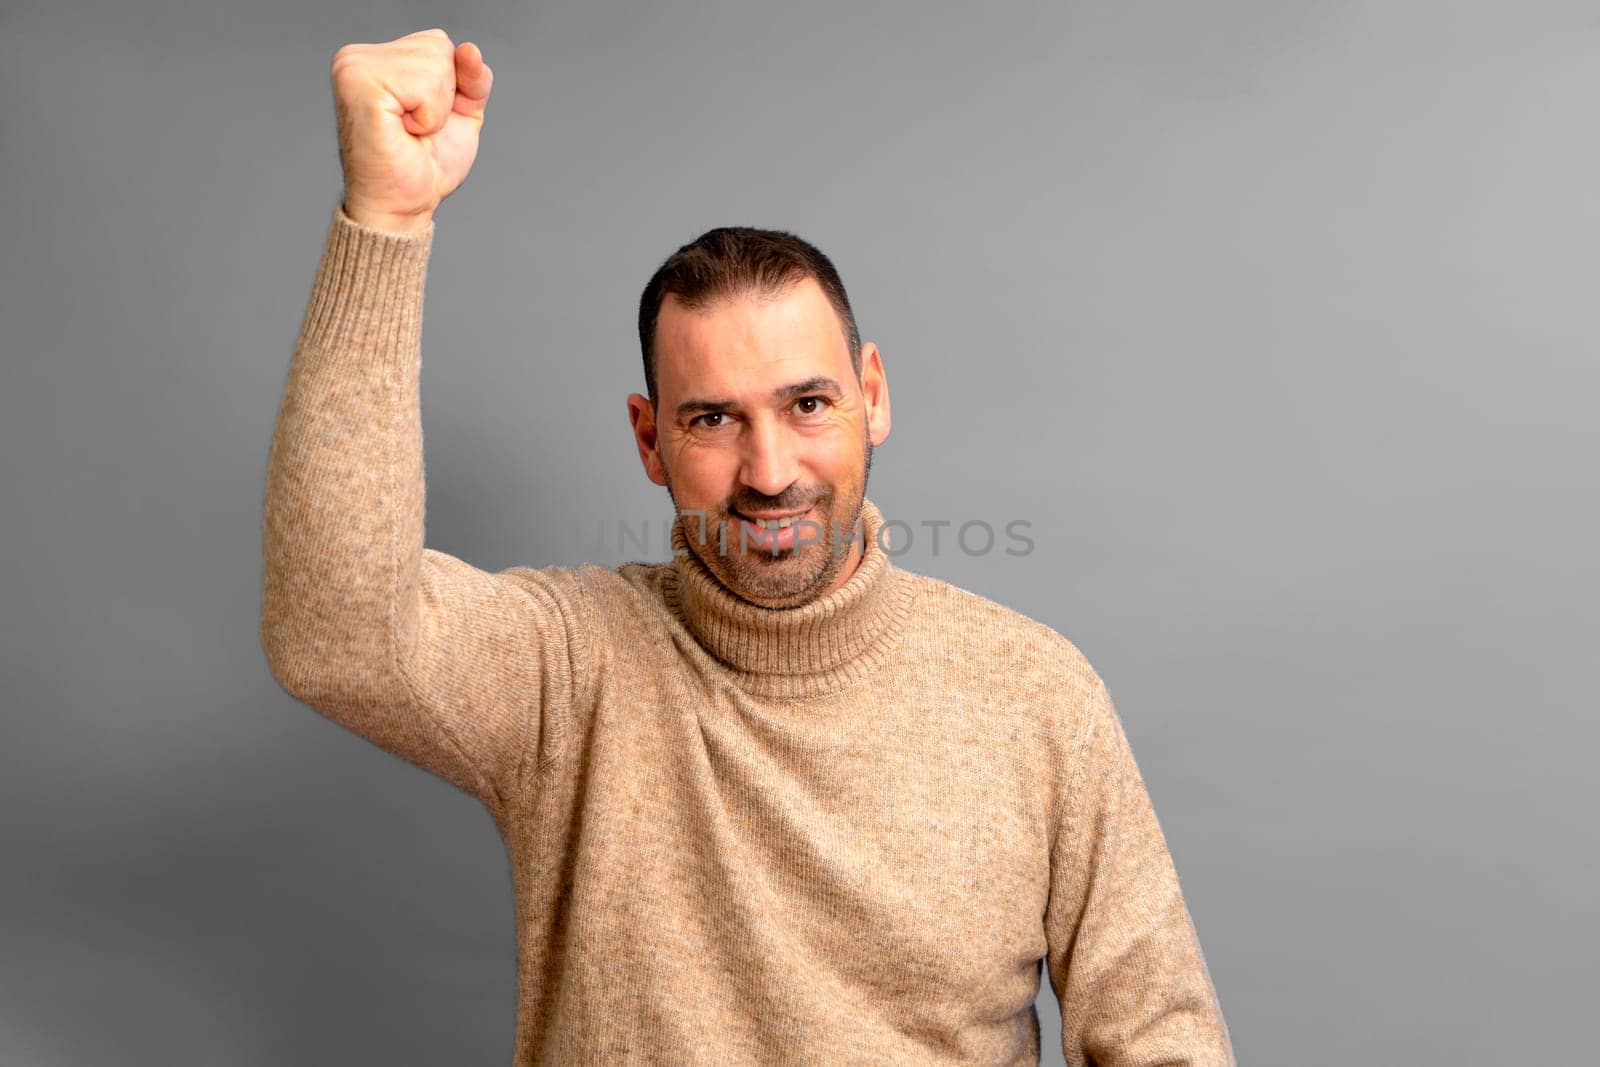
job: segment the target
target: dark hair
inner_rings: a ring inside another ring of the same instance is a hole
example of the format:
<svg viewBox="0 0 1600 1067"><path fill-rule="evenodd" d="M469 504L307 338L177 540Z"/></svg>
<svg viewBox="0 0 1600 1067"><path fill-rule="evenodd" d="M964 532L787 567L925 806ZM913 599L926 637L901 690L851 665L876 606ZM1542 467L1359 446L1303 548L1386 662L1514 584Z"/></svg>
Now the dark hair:
<svg viewBox="0 0 1600 1067"><path fill-rule="evenodd" d="M838 315L848 345L853 371L860 377L860 335L843 285L832 262L819 249L790 232L745 227L723 227L709 230L668 257L648 281L639 304L638 327L647 391L652 407L659 402L655 369L654 337L661 304L670 293L690 309L703 310L720 301L750 293L777 295L808 277L815 279Z"/></svg>

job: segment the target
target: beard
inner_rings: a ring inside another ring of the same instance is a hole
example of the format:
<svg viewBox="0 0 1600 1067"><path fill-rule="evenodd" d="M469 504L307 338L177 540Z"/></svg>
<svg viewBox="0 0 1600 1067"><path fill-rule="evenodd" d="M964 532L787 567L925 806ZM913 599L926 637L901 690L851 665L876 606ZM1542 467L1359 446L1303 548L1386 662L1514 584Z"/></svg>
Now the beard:
<svg viewBox="0 0 1600 1067"><path fill-rule="evenodd" d="M776 608L798 607L815 599L832 586L850 560L850 541L860 521L874 446L867 440L861 477L854 486L791 486L778 496L766 496L742 487L726 500L706 507L703 519L696 510L685 514L674 493L671 476L667 473L667 489L679 513L677 519L690 550L723 586L740 598L760 606ZM746 535L743 514L764 511L793 511L807 509L796 521L795 545L790 548L768 548Z"/></svg>

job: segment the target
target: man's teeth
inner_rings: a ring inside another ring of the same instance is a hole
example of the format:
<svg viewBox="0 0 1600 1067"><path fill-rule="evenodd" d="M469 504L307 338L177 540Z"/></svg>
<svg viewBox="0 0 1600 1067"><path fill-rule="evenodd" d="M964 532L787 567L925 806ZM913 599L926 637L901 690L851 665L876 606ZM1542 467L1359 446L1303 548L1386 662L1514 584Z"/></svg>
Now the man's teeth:
<svg viewBox="0 0 1600 1067"><path fill-rule="evenodd" d="M797 518L792 516L778 519L752 519L753 524L762 529L770 530L790 527Z"/></svg>

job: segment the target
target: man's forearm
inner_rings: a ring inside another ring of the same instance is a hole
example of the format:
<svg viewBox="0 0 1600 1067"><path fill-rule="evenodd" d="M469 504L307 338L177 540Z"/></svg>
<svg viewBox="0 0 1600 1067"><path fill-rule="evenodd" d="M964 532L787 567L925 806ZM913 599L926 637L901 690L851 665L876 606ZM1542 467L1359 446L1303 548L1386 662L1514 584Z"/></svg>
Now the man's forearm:
<svg viewBox="0 0 1600 1067"><path fill-rule="evenodd" d="M262 641L275 675L287 690L306 699L321 693L348 694L383 684L408 627L415 627L418 570L422 549L424 494L419 392L421 310L431 228L418 235L388 234L354 224L341 210L335 212L291 363L271 449L264 512L264 589L261 622Z"/></svg>

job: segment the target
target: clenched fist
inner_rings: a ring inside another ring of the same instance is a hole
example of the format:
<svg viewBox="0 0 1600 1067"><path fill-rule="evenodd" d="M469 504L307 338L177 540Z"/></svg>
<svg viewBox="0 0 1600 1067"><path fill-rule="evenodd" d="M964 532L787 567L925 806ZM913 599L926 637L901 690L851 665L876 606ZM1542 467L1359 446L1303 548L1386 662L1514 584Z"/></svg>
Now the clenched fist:
<svg viewBox="0 0 1600 1067"><path fill-rule="evenodd" d="M462 183L474 160L493 76L477 46L469 42L456 46L442 29L430 29L381 44L350 44L337 50L331 70L345 183L344 210L355 222L381 229L411 233L426 228L438 204Z"/></svg>

